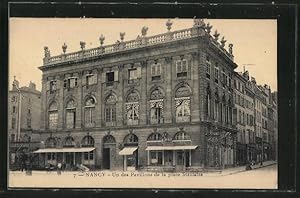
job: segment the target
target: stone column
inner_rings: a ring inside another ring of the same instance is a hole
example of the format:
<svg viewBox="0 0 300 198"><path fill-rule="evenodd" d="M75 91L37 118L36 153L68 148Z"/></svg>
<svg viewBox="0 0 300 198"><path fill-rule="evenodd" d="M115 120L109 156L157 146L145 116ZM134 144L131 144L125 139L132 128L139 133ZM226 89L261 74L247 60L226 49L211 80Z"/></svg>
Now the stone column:
<svg viewBox="0 0 300 198"><path fill-rule="evenodd" d="M193 93L191 101L191 121L194 122L199 122L200 120L200 102L199 97L201 93L199 93L199 76L198 71L199 71L198 67L199 63L199 57L197 52L195 52L192 54L187 56L187 60L191 63L190 68L191 75L190 73L191 79L191 86Z"/></svg>
<svg viewBox="0 0 300 198"><path fill-rule="evenodd" d="M40 128L43 130L45 130L47 125L47 109L48 111L47 104L47 89L46 91L47 83L47 78L44 74L42 77L42 83L41 100L41 113Z"/></svg>

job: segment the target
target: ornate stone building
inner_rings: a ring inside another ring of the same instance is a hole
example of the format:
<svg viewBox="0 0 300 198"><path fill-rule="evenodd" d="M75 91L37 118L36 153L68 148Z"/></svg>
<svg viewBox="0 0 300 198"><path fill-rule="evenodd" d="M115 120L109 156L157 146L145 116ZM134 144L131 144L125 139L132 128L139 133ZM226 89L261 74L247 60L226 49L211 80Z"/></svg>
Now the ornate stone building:
<svg viewBox="0 0 300 198"><path fill-rule="evenodd" d="M112 45L103 46L105 37L101 34L99 47L92 49L85 49L85 43L80 41L81 51L66 54L67 44L62 45L63 54L58 56L51 56L48 47L44 48L45 52L44 63L40 68L43 73L42 88L42 98L41 133L33 137L42 141L40 149L34 152L40 156L40 165L64 163L68 169L80 164L91 167L103 169L135 169L140 168L147 169L184 170L196 168L222 168L235 165L236 161L236 129L233 117L233 100L232 77L234 70L237 66L234 62L232 51L233 45L229 43L229 50L224 49L226 41L223 37L219 42L219 34L216 30L214 35L210 35L212 27L200 19L195 19L193 27L177 31L171 31L172 23L169 19L166 24L168 32L153 36L147 36L148 27L143 27L140 35L135 40L125 41L125 33L120 33L120 40Z"/></svg>

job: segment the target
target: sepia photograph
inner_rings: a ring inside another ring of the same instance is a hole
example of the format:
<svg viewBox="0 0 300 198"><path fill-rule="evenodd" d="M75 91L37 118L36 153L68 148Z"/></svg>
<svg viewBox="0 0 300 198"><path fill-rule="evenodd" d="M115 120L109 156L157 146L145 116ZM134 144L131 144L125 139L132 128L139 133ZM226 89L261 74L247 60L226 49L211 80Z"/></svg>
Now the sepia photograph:
<svg viewBox="0 0 300 198"><path fill-rule="evenodd" d="M205 189L278 189L278 122L277 59L277 19L238 19L168 18L36 18L10 17L8 33L9 41L9 55L8 132L8 188L65 188L108 189L114 188Z"/></svg>

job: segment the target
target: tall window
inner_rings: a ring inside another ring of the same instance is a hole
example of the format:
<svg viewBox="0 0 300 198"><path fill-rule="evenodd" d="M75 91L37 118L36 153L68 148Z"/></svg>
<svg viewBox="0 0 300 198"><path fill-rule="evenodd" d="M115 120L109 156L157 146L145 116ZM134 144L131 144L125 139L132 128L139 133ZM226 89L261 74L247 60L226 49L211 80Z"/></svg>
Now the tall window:
<svg viewBox="0 0 300 198"><path fill-rule="evenodd" d="M31 128L31 117L32 116L28 115L27 120L27 127L30 128Z"/></svg>
<svg viewBox="0 0 300 198"><path fill-rule="evenodd" d="M155 80L160 80L161 78L161 65L160 63L156 63L156 64L151 65L151 69L152 81Z"/></svg>
<svg viewBox="0 0 300 198"><path fill-rule="evenodd" d="M97 84L97 74L87 74L86 77L86 85L88 86L92 85Z"/></svg>
<svg viewBox="0 0 300 198"><path fill-rule="evenodd" d="M211 94L210 96L211 92L210 94L210 89L208 86L207 91L206 101L207 107L206 105L207 109L206 108L207 112L207 116L210 117L211 117Z"/></svg>
<svg viewBox="0 0 300 198"><path fill-rule="evenodd" d="M210 79L211 73L211 65L210 58L208 55L206 58L206 77Z"/></svg>
<svg viewBox="0 0 300 198"><path fill-rule="evenodd" d="M52 80L51 82L50 80L50 93L54 93L57 89L57 84L56 80Z"/></svg>
<svg viewBox="0 0 300 198"><path fill-rule="evenodd" d="M13 106L13 113L16 113L16 106Z"/></svg>
<svg viewBox="0 0 300 198"><path fill-rule="evenodd" d="M219 96L217 92L215 93L214 104L214 118L217 122L220 118L219 113L220 112L219 109Z"/></svg>
<svg viewBox="0 0 300 198"><path fill-rule="evenodd" d="M124 146L137 146L138 144L138 139L136 135L134 134L128 134L124 139Z"/></svg>
<svg viewBox="0 0 300 198"><path fill-rule="evenodd" d="M76 118L76 110L74 102L74 100L71 100L67 103L66 108L66 127L70 129L71 128L75 128Z"/></svg>
<svg viewBox="0 0 300 198"><path fill-rule="evenodd" d="M86 99L84 109L85 113L84 111L85 123L85 127L94 127L95 121L94 123L95 115L95 99L92 97L90 97Z"/></svg>
<svg viewBox="0 0 300 198"><path fill-rule="evenodd" d="M16 118L13 117L11 121L11 128L14 129L16 128Z"/></svg>
<svg viewBox="0 0 300 198"><path fill-rule="evenodd" d="M219 81L219 68L217 62L214 69L214 73L215 83L218 83Z"/></svg>
<svg viewBox="0 0 300 198"><path fill-rule="evenodd" d="M55 148L57 144L57 142L55 138L54 137L50 137L46 139L45 146L47 148Z"/></svg>
<svg viewBox="0 0 300 198"><path fill-rule="evenodd" d="M183 132L180 132L176 133L173 139L173 141L191 141L191 139L189 135L182 131Z"/></svg>
<svg viewBox="0 0 300 198"><path fill-rule="evenodd" d="M84 137L81 142L81 146L84 147L94 147L94 142L95 144L94 138L89 135L88 135Z"/></svg>
<svg viewBox="0 0 300 198"><path fill-rule="evenodd" d="M125 104L126 108L127 124L128 125L137 125L139 120L139 96L137 92L133 91L128 95L126 105Z"/></svg>
<svg viewBox="0 0 300 198"><path fill-rule="evenodd" d="M188 61L185 59L180 60L176 61L176 69L177 77L185 77L187 76L188 68Z"/></svg>
<svg viewBox="0 0 300 198"><path fill-rule="evenodd" d="M77 77L69 77L69 78L64 80L64 88L72 89L73 88L77 87Z"/></svg>
<svg viewBox="0 0 300 198"><path fill-rule="evenodd" d="M116 97L114 95L110 95L106 98L105 105L105 116L106 126L114 126L116 121Z"/></svg>
<svg viewBox="0 0 300 198"><path fill-rule="evenodd" d="M128 70L129 76L129 78L127 79L132 80L137 79L137 68L133 68Z"/></svg>
<svg viewBox="0 0 300 198"><path fill-rule="evenodd" d="M191 94L189 88L186 86L182 86L178 88L175 93L175 100L176 118L176 122L189 122L190 120L190 96Z"/></svg>
<svg viewBox="0 0 300 198"><path fill-rule="evenodd" d="M63 147L75 147L75 142L73 137L69 136L65 138L64 142Z"/></svg>
<svg viewBox="0 0 300 198"><path fill-rule="evenodd" d="M163 123L163 96L162 92L158 89L156 89L151 93L150 100L150 120L151 124L158 124Z"/></svg>
<svg viewBox="0 0 300 198"><path fill-rule="evenodd" d="M57 104L56 102L52 102L49 107L48 116L49 129L57 129L58 121L58 109Z"/></svg>

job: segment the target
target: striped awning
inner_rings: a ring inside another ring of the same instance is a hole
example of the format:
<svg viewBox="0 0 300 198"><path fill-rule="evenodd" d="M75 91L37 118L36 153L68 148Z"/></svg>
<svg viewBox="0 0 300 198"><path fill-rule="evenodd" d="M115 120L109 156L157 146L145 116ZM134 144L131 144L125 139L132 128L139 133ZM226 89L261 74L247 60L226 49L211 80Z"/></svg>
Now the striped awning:
<svg viewBox="0 0 300 198"><path fill-rule="evenodd" d="M167 150L193 150L197 148L199 146L197 145L186 145L182 146L149 146L145 149L151 151Z"/></svg>
<svg viewBox="0 0 300 198"><path fill-rule="evenodd" d="M119 153L119 155L132 155L134 151L136 151L138 147L126 147L122 149Z"/></svg>
<svg viewBox="0 0 300 198"><path fill-rule="evenodd" d="M78 152L76 153L81 152L89 152L95 150L95 148L93 147L84 147L82 148L51 148L39 149L33 152L34 153L59 153Z"/></svg>

